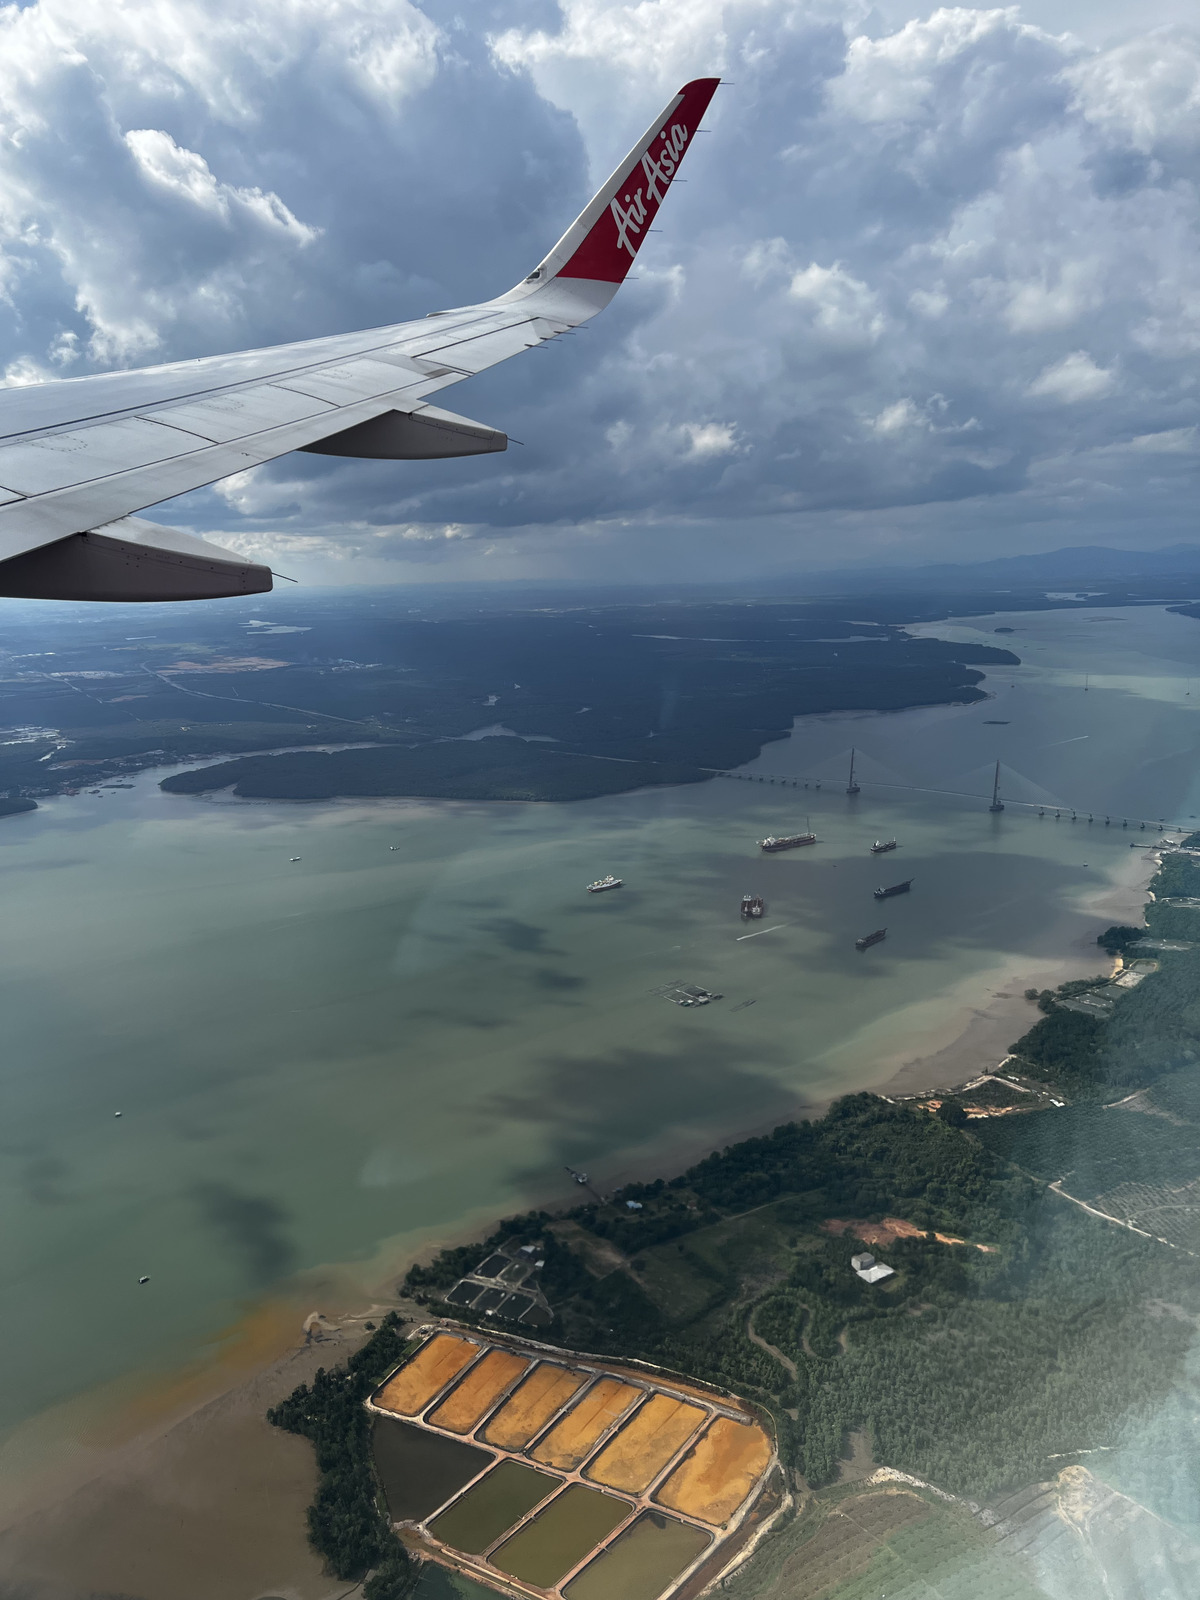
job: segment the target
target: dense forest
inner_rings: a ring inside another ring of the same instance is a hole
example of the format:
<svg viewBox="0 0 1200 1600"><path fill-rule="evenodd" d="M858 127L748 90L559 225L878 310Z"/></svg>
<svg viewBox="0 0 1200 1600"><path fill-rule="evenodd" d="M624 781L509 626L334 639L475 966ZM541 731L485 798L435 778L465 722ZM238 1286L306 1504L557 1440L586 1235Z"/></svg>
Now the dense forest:
<svg viewBox="0 0 1200 1600"><path fill-rule="evenodd" d="M862 600L666 601L642 595L636 603L598 604L593 593L551 606L542 592L456 599L437 608L405 591L294 597L223 606L171 617L160 611L132 636L127 623L98 617L28 636L16 621L0 658L0 723L28 734L0 749L0 791L30 797L96 783L139 768L276 750L289 753L172 787L184 793L238 784L245 794L319 798L334 794L569 799L664 783L680 783L742 764L790 732L795 716L817 712L968 702L982 698L980 667L1014 663L1015 655L993 646L910 637L901 624L931 613L916 595L873 605ZM499 726L514 737L463 738ZM359 746L308 753L304 746Z"/></svg>

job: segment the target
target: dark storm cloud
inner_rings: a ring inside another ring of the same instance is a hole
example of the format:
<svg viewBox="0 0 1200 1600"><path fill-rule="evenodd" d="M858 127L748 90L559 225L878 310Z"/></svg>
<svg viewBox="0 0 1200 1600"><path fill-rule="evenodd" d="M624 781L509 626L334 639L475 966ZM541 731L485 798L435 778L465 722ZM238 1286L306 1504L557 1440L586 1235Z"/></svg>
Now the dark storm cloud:
<svg viewBox="0 0 1200 1600"><path fill-rule="evenodd" d="M679 81L713 69L736 81L718 100L634 282L586 333L495 370L449 394L446 401L527 441L500 458L423 466L289 459L170 507L175 517L324 577L573 570L626 577L663 557L758 566L1076 542L1164 543L1192 526L1198 448L1200 40L1175 27L1098 48L1030 26L1017 10L944 9L887 26L857 4L786 0L565 0L563 5L414 6L403 0L258 0L251 8L158 0L112 9L70 0L46 0L3 16L0 223L5 239L0 358L17 378L157 359L392 320L502 291L540 256L612 161Z"/></svg>

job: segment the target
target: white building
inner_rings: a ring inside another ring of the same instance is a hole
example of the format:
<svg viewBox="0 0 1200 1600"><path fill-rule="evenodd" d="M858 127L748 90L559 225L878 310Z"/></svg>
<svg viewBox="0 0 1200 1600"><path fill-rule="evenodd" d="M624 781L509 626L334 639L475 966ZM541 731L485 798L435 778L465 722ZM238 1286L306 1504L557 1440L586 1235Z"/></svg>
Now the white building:
<svg viewBox="0 0 1200 1600"><path fill-rule="evenodd" d="M850 1263L853 1269L865 1282L876 1283L894 1274L894 1268L877 1262L873 1254L864 1252L853 1256Z"/></svg>

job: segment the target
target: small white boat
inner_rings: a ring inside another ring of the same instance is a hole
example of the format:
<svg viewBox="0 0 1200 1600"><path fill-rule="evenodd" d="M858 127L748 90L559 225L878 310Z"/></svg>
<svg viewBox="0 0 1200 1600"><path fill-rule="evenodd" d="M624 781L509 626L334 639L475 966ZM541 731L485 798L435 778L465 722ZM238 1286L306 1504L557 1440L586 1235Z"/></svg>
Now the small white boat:
<svg viewBox="0 0 1200 1600"><path fill-rule="evenodd" d="M587 886L587 892L596 893L624 886L622 880L610 874L605 877L597 880Z"/></svg>
<svg viewBox="0 0 1200 1600"><path fill-rule="evenodd" d="M302 858L298 857L294 857L289 859L293 863L299 862Z"/></svg>

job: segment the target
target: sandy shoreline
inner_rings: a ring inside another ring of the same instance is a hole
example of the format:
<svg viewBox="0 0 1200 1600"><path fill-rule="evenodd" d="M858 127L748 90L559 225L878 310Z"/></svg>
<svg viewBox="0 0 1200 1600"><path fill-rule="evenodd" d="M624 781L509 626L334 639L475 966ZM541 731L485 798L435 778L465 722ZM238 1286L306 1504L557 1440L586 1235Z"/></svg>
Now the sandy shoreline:
<svg viewBox="0 0 1200 1600"><path fill-rule="evenodd" d="M308 1273L303 1284L246 1315L211 1360L154 1381L113 1386L101 1396L82 1396L17 1430L0 1452L0 1572L29 1586L30 1600L88 1600L99 1592L131 1600L330 1600L356 1591L325 1576L305 1540L304 1513L315 1484L310 1446L267 1425L264 1411L322 1366L339 1364L367 1336L363 1324L391 1308L416 1317L420 1309L395 1298L394 1287L412 1261L486 1234L493 1219L474 1217L399 1257L384 1247L369 1264ZM877 1058L872 1080L855 1085L895 1096L954 1085L1000 1061L1011 1042L1037 1018L1022 992L1101 972L1109 963L1094 944L1083 942L1051 961L1014 960L967 981L937 1003L938 1015L913 1050ZM1118 881L1079 904L1097 924L1141 920L1147 882L1157 866L1157 852L1137 851ZM681 1170L714 1148L711 1137L604 1174L604 1187ZM304 1345L301 1320L319 1304L339 1330L325 1341ZM782 1119L778 1112L766 1122L727 1130L720 1145L767 1132ZM796 1102L792 1116L820 1117L830 1102ZM561 1191L540 1203L561 1207Z"/></svg>

